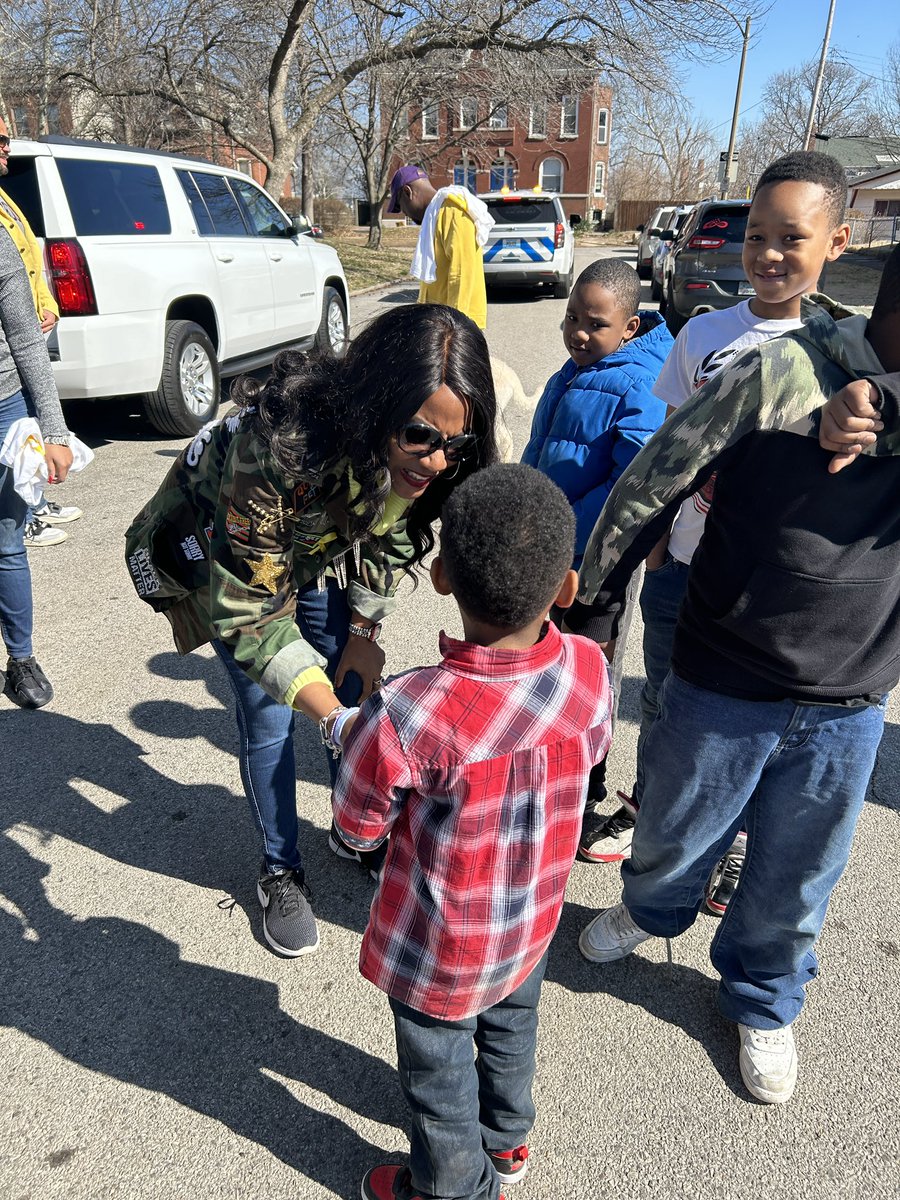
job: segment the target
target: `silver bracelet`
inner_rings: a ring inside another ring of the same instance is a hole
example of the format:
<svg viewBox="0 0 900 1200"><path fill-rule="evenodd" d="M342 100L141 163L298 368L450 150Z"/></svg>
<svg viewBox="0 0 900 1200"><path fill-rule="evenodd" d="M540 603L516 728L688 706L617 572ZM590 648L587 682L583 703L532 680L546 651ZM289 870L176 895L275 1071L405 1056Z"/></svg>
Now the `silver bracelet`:
<svg viewBox="0 0 900 1200"><path fill-rule="evenodd" d="M341 752L341 747L333 741L332 735L337 718L346 708L340 703L318 721L319 733L322 744L332 752L334 758L338 758ZM328 728L328 722L334 720L330 730Z"/></svg>

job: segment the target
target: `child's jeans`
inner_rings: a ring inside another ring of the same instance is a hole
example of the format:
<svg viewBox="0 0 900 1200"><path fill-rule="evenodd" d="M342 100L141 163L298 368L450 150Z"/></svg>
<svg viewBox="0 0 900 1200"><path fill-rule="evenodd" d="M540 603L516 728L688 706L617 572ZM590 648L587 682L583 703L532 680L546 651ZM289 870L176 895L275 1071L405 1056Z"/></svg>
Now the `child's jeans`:
<svg viewBox="0 0 900 1200"><path fill-rule="evenodd" d="M430 1017L390 998L394 1018L400 1083L412 1116L410 1166L415 1191L429 1200L497 1200L501 1185L484 1150L512 1150L525 1143L536 1116L531 1091L535 1068L537 1009L547 958L546 954L528 978L512 994L478 1015L453 1022Z"/></svg>

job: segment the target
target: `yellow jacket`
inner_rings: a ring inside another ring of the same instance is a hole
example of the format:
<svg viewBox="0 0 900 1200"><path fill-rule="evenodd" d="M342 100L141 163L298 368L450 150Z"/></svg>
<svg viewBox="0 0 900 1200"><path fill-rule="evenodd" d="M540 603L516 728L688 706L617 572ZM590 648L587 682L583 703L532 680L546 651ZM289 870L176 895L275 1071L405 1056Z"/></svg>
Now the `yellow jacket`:
<svg viewBox="0 0 900 1200"><path fill-rule="evenodd" d="M420 285L419 303L438 303L452 306L471 318L482 329L486 328L487 314L486 290L481 247L476 244L475 227L467 212L464 198L450 194L445 199L437 218L434 245L437 276L434 282Z"/></svg>
<svg viewBox="0 0 900 1200"><path fill-rule="evenodd" d="M38 318L43 321L44 311L49 309L55 316L59 317L58 305L44 277L42 250L24 215L18 207L6 193L2 191L2 201L16 214L17 220L13 220L0 204L0 223L6 229L20 253L27 271Z"/></svg>

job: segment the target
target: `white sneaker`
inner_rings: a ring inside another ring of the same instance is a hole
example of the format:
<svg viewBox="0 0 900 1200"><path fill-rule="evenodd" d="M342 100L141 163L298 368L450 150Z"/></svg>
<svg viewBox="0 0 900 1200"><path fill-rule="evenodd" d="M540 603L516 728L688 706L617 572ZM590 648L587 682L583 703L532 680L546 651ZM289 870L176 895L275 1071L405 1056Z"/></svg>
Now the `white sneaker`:
<svg viewBox="0 0 900 1200"><path fill-rule="evenodd" d="M45 524L64 524L82 518L83 510L76 506L63 506L45 498L40 506L33 509L33 516Z"/></svg>
<svg viewBox="0 0 900 1200"><path fill-rule="evenodd" d="M790 1100L796 1086L798 1063L791 1025L769 1030L762 1030L739 1023L741 1042L739 1062L743 1081L753 1096L766 1103L784 1103Z"/></svg>
<svg viewBox="0 0 900 1200"><path fill-rule="evenodd" d="M634 923L628 909L621 903L599 913L583 930L579 938L579 950L586 959L595 962L608 962L623 958L651 936Z"/></svg>
<svg viewBox="0 0 900 1200"><path fill-rule="evenodd" d="M68 533L64 530L55 528L35 518L26 524L24 532L24 543L27 548L33 547L50 546L63 542L68 539Z"/></svg>

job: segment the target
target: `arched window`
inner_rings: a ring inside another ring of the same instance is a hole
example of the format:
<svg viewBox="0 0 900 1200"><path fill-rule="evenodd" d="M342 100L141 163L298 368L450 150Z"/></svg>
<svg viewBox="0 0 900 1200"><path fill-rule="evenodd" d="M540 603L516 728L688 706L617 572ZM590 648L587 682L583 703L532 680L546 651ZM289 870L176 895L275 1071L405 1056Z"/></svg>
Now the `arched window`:
<svg viewBox="0 0 900 1200"><path fill-rule="evenodd" d="M540 186L543 191L552 192L562 192L564 171L562 161L555 157L548 157L540 164Z"/></svg>
<svg viewBox="0 0 900 1200"><path fill-rule="evenodd" d="M496 160L491 165L489 190L497 191L506 186L510 188L514 188L515 166L511 159L505 158Z"/></svg>
<svg viewBox="0 0 900 1200"><path fill-rule="evenodd" d="M476 164L470 159L467 164L461 161L454 166L453 173L453 183L459 186L463 186L473 193L477 192L476 180L477 168Z"/></svg>

